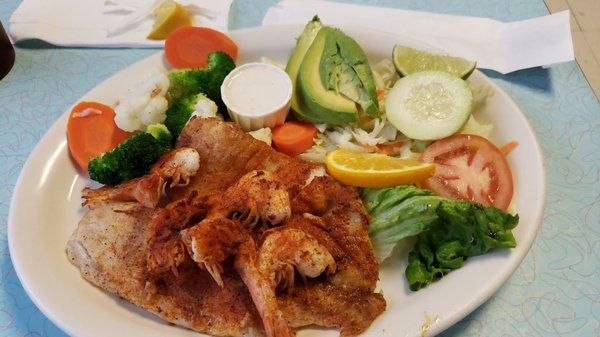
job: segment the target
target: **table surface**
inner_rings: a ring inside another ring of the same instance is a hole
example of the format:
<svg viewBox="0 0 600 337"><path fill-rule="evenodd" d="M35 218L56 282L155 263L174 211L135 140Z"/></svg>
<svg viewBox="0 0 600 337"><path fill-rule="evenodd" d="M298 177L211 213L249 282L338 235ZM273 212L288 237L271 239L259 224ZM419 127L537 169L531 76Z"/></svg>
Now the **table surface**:
<svg viewBox="0 0 600 337"><path fill-rule="evenodd" d="M542 146L547 176L548 194L543 224L530 252L515 273L495 295L478 309L443 334L449 336L600 336L600 107L576 62L570 62L546 69L536 68L516 72L508 75L485 72L513 97L531 123ZM156 51L123 49L65 49L34 42L16 48L16 63L10 74L0 82L0 336L66 336L37 309L24 292L11 264L6 237L7 219L11 195L19 173L30 152L45 132L66 109L85 93L109 76ZM506 21L525 19L548 14L547 9L542 0L365 0L348 2L454 14L489 17ZM235 0L231 8L229 24L230 29L258 26L268 7L278 1ZM0 20L6 24L10 15L18 5L19 0L0 0Z"/></svg>

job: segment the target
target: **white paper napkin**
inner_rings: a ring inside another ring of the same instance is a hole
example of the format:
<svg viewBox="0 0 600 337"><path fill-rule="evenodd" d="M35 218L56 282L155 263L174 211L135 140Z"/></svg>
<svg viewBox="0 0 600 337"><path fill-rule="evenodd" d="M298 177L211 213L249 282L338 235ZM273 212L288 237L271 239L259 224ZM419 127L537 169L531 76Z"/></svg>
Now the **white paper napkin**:
<svg viewBox="0 0 600 337"><path fill-rule="evenodd" d="M15 42L27 39L40 39L55 45L64 46L109 47L163 47L163 41L154 41L146 39L152 28L153 22L151 11L161 1L153 0L24 0L10 18L9 33ZM195 25L208 27L223 31L227 30L229 11L232 0L179 0L178 3L188 6L192 9Z"/></svg>
<svg viewBox="0 0 600 337"><path fill-rule="evenodd" d="M477 61L478 67L505 73L537 66L545 66L573 60L574 56L568 11L532 19L507 23L485 18L439 14L405 10L337 3L317 0L284 0L270 8L263 20L263 25L278 25L308 22L316 13L326 25L351 25L367 27L409 37L429 44L454 55Z"/></svg>

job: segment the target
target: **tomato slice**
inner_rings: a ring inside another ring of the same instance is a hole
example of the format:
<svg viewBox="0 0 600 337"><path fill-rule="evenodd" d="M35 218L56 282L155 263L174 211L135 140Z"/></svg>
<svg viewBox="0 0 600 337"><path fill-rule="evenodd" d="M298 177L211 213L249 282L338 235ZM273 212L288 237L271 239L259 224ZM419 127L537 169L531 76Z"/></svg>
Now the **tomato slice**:
<svg viewBox="0 0 600 337"><path fill-rule="evenodd" d="M503 210L507 209L511 201L513 193L513 180L509 166L504 156L499 149L486 139L480 136L465 134L458 134L436 141L426 148L421 157L422 161L436 164L436 169L433 176L421 183L423 187L429 189L439 196L475 201L487 206L493 206Z"/></svg>

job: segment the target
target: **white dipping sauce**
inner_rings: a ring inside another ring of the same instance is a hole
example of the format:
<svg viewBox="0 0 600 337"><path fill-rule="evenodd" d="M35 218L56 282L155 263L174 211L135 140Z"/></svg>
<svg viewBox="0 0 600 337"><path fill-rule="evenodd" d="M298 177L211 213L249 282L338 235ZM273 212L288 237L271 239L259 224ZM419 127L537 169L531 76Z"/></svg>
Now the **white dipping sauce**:
<svg viewBox="0 0 600 337"><path fill-rule="evenodd" d="M282 70L271 65L262 63L251 63L240 67L234 71L224 84L223 91L225 95L224 99L229 108L236 111L239 114L250 116L259 116L270 113L282 107L289 101L291 94L291 81L288 75Z"/></svg>

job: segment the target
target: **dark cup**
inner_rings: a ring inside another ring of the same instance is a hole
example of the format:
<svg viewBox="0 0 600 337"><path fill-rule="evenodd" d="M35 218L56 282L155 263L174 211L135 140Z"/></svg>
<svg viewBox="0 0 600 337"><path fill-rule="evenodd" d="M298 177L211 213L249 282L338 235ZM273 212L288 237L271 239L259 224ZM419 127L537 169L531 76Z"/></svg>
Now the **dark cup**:
<svg viewBox="0 0 600 337"><path fill-rule="evenodd" d="M0 80L6 76L9 72L14 64L15 56L15 52L12 44L8 36L3 27L0 21Z"/></svg>

